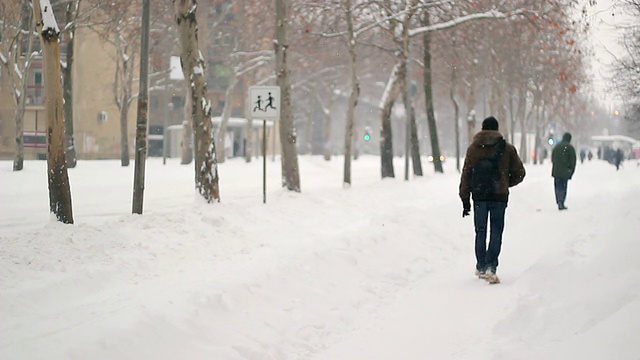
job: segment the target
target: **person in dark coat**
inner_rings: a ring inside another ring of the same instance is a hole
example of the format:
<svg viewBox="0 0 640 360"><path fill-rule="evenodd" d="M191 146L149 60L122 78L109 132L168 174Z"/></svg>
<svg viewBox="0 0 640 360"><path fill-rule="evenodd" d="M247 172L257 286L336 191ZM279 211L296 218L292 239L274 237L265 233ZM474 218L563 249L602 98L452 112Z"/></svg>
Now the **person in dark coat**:
<svg viewBox="0 0 640 360"><path fill-rule="evenodd" d="M552 176L554 179L554 184L556 201L559 210L564 210L568 209L565 204L567 193L568 182L572 177L574 173L576 165L576 153L574 148L570 143L572 136L568 132L563 135L562 141L555 146L552 151Z"/></svg>
<svg viewBox="0 0 640 360"><path fill-rule="evenodd" d="M581 149L580 154L579 153L581 163L583 163L585 159L586 155L586 153L585 149Z"/></svg>
<svg viewBox="0 0 640 360"><path fill-rule="evenodd" d="M499 282L496 272L502 242L505 214L509 196L509 188L522 182L526 174L523 164L514 146L507 143L498 129L498 121L493 117L487 117L482 124L482 130L474 136L472 144L468 147L465 158L459 186L459 193L463 206L463 217L470 215L472 198L474 202L475 251L476 259L476 275L492 283ZM481 160L494 156L499 147L504 150L497 161L499 177L495 183L494 192L488 195L482 195L471 193L471 177L473 169ZM488 220L490 223L490 236L488 249L486 245Z"/></svg>
<svg viewBox="0 0 640 360"><path fill-rule="evenodd" d="M616 170L619 170L621 164L624 158L624 154L622 150L619 148L618 148L615 153L614 158L614 163L616 167Z"/></svg>

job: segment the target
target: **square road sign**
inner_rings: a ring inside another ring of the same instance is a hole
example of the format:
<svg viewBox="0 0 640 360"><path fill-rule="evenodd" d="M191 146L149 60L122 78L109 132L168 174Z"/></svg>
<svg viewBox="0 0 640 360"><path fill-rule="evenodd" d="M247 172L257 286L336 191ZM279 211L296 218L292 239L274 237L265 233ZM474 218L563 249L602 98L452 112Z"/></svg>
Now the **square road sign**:
<svg viewBox="0 0 640 360"><path fill-rule="evenodd" d="M280 88L277 86L251 86L249 89L249 112L252 118L256 120L276 120L280 118Z"/></svg>

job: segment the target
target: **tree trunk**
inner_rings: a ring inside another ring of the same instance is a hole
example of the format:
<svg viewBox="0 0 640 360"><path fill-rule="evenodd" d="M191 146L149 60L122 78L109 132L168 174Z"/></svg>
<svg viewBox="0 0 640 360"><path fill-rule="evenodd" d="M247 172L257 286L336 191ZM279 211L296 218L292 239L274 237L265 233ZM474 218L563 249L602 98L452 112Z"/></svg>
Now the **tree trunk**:
<svg viewBox="0 0 640 360"><path fill-rule="evenodd" d="M288 24L287 11L287 0L275 0L276 20L275 39L274 43L276 62L276 82L281 90L280 138L282 153L281 159L282 167L282 185L291 191L301 192L298 160L296 147L297 135L294 127L291 100L291 91L290 76L287 64L287 51L288 46L287 33Z"/></svg>
<svg viewBox="0 0 640 360"><path fill-rule="evenodd" d="M435 172L443 173L442 163L440 159L440 152L436 121L434 112L433 101L431 66L431 56L430 51L431 33L426 31L423 35L424 55L424 70L423 74L424 78L425 96L425 100L428 124L430 136L432 152L434 168ZM427 11L425 11L423 19L423 26L429 26L430 24L429 15Z"/></svg>
<svg viewBox="0 0 640 360"><path fill-rule="evenodd" d="M43 73L45 88L47 123L47 143L48 149L47 156L50 211L54 214L59 221L68 224L73 224L73 219L71 193L66 164L63 107L63 99L60 64L59 31L49 0L40 0L39 5L34 3L34 17L41 40L43 59Z"/></svg>
<svg viewBox="0 0 640 360"><path fill-rule="evenodd" d="M516 120L519 124L520 128L521 138L526 136L527 130L525 126L526 106L526 102L527 92L526 87L522 86L518 90L519 95L517 107L517 118ZM528 163L529 155L526 150L520 147L519 155L524 164Z"/></svg>
<svg viewBox="0 0 640 360"><path fill-rule="evenodd" d="M248 125L246 129L244 154L246 164L251 162L251 158L253 154L253 144L254 138L253 140L254 135L253 128L253 118L252 120L250 116L248 119Z"/></svg>
<svg viewBox="0 0 640 360"><path fill-rule="evenodd" d="M130 160L129 146L128 127L128 113L130 106L129 100L125 98L121 105L120 114L120 131L121 139L120 143L121 147L121 166L125 167L130 165Z"/></svg>
<svg viewBox="0 0 640 360"><path fill-rule="evenodd" d="M77 163L77 158L74 138L73 99L73 78L72 78L74 58L75 29L76 30L75 24L69 30L69 34L67 42L67 46L66 65L63 69L64 106L65 126L66 160L68 168L74 168ZM79 10L80 0L67 3L66 16L66 23L71 24L77 19L77 15Z"/></svg>
<svg viewBox="0 0 640 360"><path fill-rule="evenodd" d="M455 144L456 164L456 168L459 173L461 169L460 162L461 164L460 137L459 114L459 105L457 100L455 96L455 86L457 79L457 66L455 63L452 67L451 77L450 92L450 98L454 106L454 128ZM454 44L455 47L455 41Z"/></svg>
<svg viewBox="0 0 640 360"><path fill-rule="evenodd" d="M225 139L228 127L228 122L231 114L233 97L234 92L237 81L237 77L234 70L232 71L228 87L227 87L225 95L225 102L222 113L221 118L220 128L217 135L218 141L216 145L218 163L223 163L226 159L225 143Z"/></svg>
<svg viewBox="0 0 640 360"><path fill-rule="evenodd" d="M401 64L396 64L393 69L381 99L380 105L381 111L381 138L380 142L381 150L381 178L391 177L395 177L393 162L393 145L391 121L391 113L394 102L400 90L399 76Z"/></svg>
<svg viewBox="0 0 640 360"><path fill-rule="evenodd" d="M193 136L193 127L194 129L193 121L191 116L192 106L192 102L190 94L187 88L187 93L185 97L184 118L182 123L183 129L181 144L181 164L184 165L190 164L193 160L193 150L192 146Z"/></svg>
<svg viewBox="0 0 640 360"><path fill-rule="evenodd" d="M413 174L417 176L423 176L423 170L421 164L420 146L419 143L418 130L415 113L415 108L412 102L411 107L411 115L410 119L411 125L411 151L413 170Z"/></svg>
<svg viewBox="0 0 640 360"><path fill-rule="evenodd" d="M332 156L331 135L331 107L332 109L334 99L333 92L331 92L329 98L329 103L326 108L323 106L321 101L318 101L321 106L323 114L323 156L326 161L330 161Z"/></svg>
<svg viewBox="0 0 640 360"><path fill-rule="evenodd" d="M308 97L307 120L307 125L305 129L305 145L302 151L303 154L313 154L312 144L313 128L314 124L315 110L318 104L317 101L318 93L317 84L314 84L311 94L310 93Z"/></svg>
<svg viewBox="0 0 640 360"><path fill-rule="evenodd" d="M33 45L33 22L34 16L32 12L29 16L28 30L30 30L27 40L27 54L24 68L22 72L23 74L20 85L22 86L19 94L16 98L15 125L15 152L13 166L13 171L19 171L23 169L24 163L24 139L23 135L24 131L24 118L27 93L27 76L31 61L31 56ZM19 32L18 37L19 40L18 45L20 48L22 41L22 32ZM19 52L15 55L18 57Z"/></svg>
<svg viewBox="0 0 640 360"><path fill-rule="evenodd" d="M473 141L476 131L476 114L475 107L477 99L475 95L476 89L476 81L473 77L469 86L469 92L467 100L467 108L468 110L466 119L467 131L467 145L470 145Z"/></svg>
<svg viewBox="0 0 640 360"><path fill-rule="evenodd" d="M423 176L423 171L422 171L419 147L419 141L417 131L417 126L415 114L415 109L413 101L415 94L415 89L414 91L415 84L411 84L405 75L403 97L403 102L405 105L406 121L408 121L407 131L409 135L405 138L408 142L406 151L406 155L411 157L412 162L413 174L416 176ZM408 180L408 169L404 178ZM407 76L409 72L409 68L407 66Z"/></svg>
<svg viewBox="0 0 640 360"><path fill-rule="evenodd" d="M346 11L347 31L349 51L350 61L350 80L351 88L348 103L346 123L344 148L343 186L347 187L351 185L351 165L352 147L354 134L355 112L360 91L359 82L356 69L357 63L357 54L355 50L355 41L351 8L351 1L347 0L345 5Z"/></svg>
<svg viewBox="0 0 640 360"><path fill-rule="evenodd" d="M18 105L15 111L15 151L13 163L13 171L21 171L24 166L24 117L25 109L24 105ZM23 98L27 95L24 92L21 96L20 103L24 102Z"/></svg>
<svg viewBox="0 0 640 360"><path fill-rule="evenodd" d="M191 100L191 115L193 128L195 135L195 186L201 196L209 203L220 200L218 178L217 164L215 144L213 140L210 103L206 98L205 63L200 51L198 42L196 12L197 8L195 0L174 0L174 6L182 48L181 59L182 70L189 82L189 92Z"/></svg>
<svg viewBox="0 0 640 360"><path fill-rule="evenodd" d="M517 108L516 108L514 108L514 101L513 96L514 98L513 92L509 97L510 111L509 109L510 115L510 119L511 129L510 127L511 132L510 141L512 145L515 140L515 136L517 124L518 112ZM517 102L515 105L517 107Z"/></svg>

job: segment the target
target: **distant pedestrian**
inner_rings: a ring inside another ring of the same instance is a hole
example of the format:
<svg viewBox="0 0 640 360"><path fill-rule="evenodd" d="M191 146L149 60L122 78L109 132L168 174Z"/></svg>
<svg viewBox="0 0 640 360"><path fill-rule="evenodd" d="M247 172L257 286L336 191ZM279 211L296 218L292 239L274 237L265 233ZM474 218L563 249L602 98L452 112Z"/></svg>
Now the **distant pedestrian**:
<svg viewBox="0 0 640 360"><path fill-rule="evenodd" d="M568 182L572 177L574 173L576 165L576 155L574 147L570 143L572 136L568 132L563 135L562 141L555 146L552 151L552 176L554 179L554 184L556 201L559 210L564 210L568 209L565 204L567 193Z"/></svg>
<svg viewBox="0 0 640 360"><path fill-rule="evenodd" d="M624 154L622 150L619 148L615 151L614 163L616 167L616 170L619 170L621 164L624 158Z"/></svg>
<svg viewBox="0 0 640 360"><path fill-rule="evenodd" d="M509 188L522 182L525 176L525 169L514 146L507 143L498 129L498 121L493 117L487 117L482 124L482 130L475 135L471 144L467 150L459 187L459 193L463 206L463 217L470 215L472 198L474 202L475 247L476 263L476 275L492 283L500 282L496 274L498 259L501 249L505 215L509 194ZM489 245L487 249L487 225L489 221L490 227Z"/></svg>
<svg viewBox="0 0 640 360"><path fill-rule="evenodd" d="M585 149L581 149L579 156L580 158L581 163L583 163L585 159L586 155Z"/></svg>
<svg viewBox="0 0 640 360"><path fill-rule="evenodd" d="M587 155L588 160L591 161L593 157L593 153L590 149Z"/></svg>

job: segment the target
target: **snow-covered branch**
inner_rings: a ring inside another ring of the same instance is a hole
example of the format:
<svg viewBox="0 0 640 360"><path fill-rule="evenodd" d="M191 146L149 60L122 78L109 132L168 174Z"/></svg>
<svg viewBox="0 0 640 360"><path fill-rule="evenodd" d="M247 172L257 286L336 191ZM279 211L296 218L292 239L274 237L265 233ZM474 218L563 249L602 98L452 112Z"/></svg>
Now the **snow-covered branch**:
<svg viewBox="0 0 640 360"><path fill-rule="evenodd" d="M421 27L415 29L409 30L409 36L412 36L428 32L446 29L456 26L469 21L483 19L501 19L524 14L530 12L526 9L519 9L515 11L506 13L495 10L491 10L486 12L467 15L456 18L442 23Z"/></svg>

